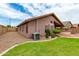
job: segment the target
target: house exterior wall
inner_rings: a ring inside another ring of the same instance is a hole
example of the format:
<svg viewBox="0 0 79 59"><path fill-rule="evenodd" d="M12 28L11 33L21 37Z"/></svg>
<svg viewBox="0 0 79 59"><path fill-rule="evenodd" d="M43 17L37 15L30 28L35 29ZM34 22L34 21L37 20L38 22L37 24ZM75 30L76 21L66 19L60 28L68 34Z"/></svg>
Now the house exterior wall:
<svg viewBox="0 0 79 59"><path fill-rule="evenodd" d="M25 37L30 38L31 38L33 33L35 32L39 32L41 37L45 37L45 26L50 25L51 25L51 20L54 28L54 21L58 23L59 23L53 16L49 16L47 17L42 18L34 20L33 20L25 24L18 27L18 32L25 36ZM28 33L26 33L26 25L28 25ZM24 31L23 32L19 29L22 28Z"/></svg>
<svg viewBox="0 0 79 59"><path fill-rule="evenodd" d="M42 36L46 35L45 34L45 26L51 25L50 21L51 22L52 21L53 26L54 24L55 19L51 16L48 16L48 17L37 20L37 33L38 31L41 35Z"/></svg>

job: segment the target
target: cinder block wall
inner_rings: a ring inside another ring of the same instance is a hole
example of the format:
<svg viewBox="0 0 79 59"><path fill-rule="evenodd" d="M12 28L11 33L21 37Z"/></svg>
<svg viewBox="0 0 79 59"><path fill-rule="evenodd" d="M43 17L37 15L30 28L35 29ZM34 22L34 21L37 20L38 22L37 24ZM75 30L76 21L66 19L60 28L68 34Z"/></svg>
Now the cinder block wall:
<svg viewBox="0 0 79 59"><path fill-rule="evenodd" d="M7 28L4 26L0 25L0 35L1 35L7 32Z"/></svg>
<svg viewBox="0 0 79 59"><path fill-rule="evenodd" d="M73 34L79 33L79 28L72 28L71 31L72 35Z"/></svg>
<svg viewBox="0 0 79 59"><path fill-rule="evenodd" d="M12 28L7 28L7 32L16 32L16 27L10 27Z"/></svg>

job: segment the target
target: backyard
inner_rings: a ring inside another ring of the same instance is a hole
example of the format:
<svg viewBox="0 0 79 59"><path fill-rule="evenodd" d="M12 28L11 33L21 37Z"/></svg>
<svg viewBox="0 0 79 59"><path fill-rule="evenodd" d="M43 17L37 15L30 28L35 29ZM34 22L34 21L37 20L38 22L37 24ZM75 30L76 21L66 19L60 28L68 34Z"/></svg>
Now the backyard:
<svg viewBox="0 0 79 59"><path fill-rule="evenodd" d="M10 50L2 56L79 56L79 38L67 38L63 37L59 37L54 40L47 41L43 42L35 42L25 43L15 47L16 48L14 48Z"/></svg>

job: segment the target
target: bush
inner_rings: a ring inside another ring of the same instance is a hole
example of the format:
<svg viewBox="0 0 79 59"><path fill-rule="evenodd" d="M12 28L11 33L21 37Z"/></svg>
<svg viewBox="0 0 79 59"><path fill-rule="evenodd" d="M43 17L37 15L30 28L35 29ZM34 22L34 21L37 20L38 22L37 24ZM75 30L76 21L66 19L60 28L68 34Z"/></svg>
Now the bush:
<svg viewBox="0 0 79 59"><path fill-rule="evenodd" d="M50 35L50 30L49 29L45 29L45 32L46 34L45 35L47 39Z"/></svg>
<svg viewBox="0 0 79 59"><path fill-rule="evenodd" d="M57 35L55 33L51 33L51 38L53 38Z"/></svg>
<svg viewBox="0 0 79 59"><path fill-rule="evenodd" d="M49 38L50 35L53 39L56 35L57 34L61 32L61 30L58 26L57 28L49 30L50 29L45 29L45 34L46 32L45 37L48 38Z"/></svg>
<svg viewBox="0 0 79 59"><path fill-rule="evenodd" d="M56 28L52 30L53 32L53 33L57 34L61 32L61 29L60 28Z"/></svg>

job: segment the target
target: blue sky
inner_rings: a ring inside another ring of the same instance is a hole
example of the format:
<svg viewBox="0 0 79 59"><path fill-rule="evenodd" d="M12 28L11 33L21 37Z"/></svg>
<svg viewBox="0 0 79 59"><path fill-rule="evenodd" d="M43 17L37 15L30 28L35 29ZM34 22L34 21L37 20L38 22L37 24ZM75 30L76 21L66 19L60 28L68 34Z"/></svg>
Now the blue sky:
<svg viewBox="0 0 79 59"><path fill-rule="evenodd" d="M26 19L28 19L28 18L37 16L49 13L53 13L52 12L56 14L61 21L70 21L74 24L79 23L79 4L77 3L64 3L66 4L60 3L0 3L0 24L6 25L10 24L10 21L12 26L16 26L20 23Z"/></svg>

